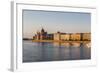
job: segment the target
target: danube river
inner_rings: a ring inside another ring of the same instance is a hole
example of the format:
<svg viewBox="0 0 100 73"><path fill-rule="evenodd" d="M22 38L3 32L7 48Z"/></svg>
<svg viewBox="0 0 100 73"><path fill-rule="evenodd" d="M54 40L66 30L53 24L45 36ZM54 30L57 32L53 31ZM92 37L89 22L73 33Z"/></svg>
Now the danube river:
<svg viewBox="0 0 100 73"><path fill-rule="evenodd" d="M91 50L90 43L74 43L76 42L72 43L60 43L54 42L56 43L48 42L50 43L44 42L37 42L27 41L23 41L23 62L34 62L49 61L56 61L71 60L77 60L90 59L91 57Z"/></svg>

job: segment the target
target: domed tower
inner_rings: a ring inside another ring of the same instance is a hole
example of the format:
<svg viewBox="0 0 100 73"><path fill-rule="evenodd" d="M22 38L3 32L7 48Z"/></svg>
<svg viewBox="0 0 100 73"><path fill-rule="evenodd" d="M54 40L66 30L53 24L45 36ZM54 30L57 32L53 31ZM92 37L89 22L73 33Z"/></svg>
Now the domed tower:
<svg viewBox="0 0 100 73"><path fill-rule="evenodd" d="M47 32L45 32L45 31L42 27L41 32L40 39L43 40L45 40L47 36Z"/></svg>
<svg viewBox="0 0 100 73"><path fill-rule="evenodd" d="M41 32L43 34L45 32L43 28L42 27Z"/></svg>

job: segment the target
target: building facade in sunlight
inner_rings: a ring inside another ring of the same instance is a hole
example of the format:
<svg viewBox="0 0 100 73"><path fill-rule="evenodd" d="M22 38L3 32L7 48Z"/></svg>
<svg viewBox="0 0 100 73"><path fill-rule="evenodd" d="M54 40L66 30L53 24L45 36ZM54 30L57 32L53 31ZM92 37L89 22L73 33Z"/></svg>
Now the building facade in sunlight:
<svg viewBox="0 0 100 73"><path fill-rule="evenodd" d="M59 40L66 41L70 40L70 35L65 33L58 32L54 34L54 40L58 40L59 42Z"/></svg>
<svg viewBox="0 0 100 73"><path fill-rule="evenodd" d="M75 33L71 34L71 39L70 40L76 41L80 41L81 39L81 33Z"/></svg>
<svg viewBox="0 0 100 73"><path fill-rule="evenodd" d="M91 38L91 33L84 33L82 39L83 40L87 40L85 41L89 40L90 42Z"/></svg>

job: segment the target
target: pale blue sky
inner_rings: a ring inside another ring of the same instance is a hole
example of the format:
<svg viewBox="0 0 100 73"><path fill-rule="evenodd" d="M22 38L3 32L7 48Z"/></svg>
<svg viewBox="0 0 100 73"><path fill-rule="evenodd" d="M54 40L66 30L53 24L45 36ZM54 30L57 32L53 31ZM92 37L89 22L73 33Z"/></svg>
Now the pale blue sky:
<svg viewBox="0 0 100 73"><path fill-rule="evenodd" d="M36 32L41 30L42 26L48 33L56 33L58 31L68 33L78 33L87 32L91 32L91 15L90 13L86 13L72 12L61 12L47 11L43 11L27 10L23 10L23 37L26 37L31 38Z"/></svg>

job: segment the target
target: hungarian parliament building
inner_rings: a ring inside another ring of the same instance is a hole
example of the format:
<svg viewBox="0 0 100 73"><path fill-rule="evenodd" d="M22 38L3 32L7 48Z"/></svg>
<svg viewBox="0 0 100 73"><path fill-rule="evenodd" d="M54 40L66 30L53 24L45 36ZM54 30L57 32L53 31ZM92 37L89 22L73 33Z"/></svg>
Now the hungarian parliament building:
<svg viewBox="0 0 100 73"><path fill-rule="evenodd" d="M90 41L91 39L91 33L64 33L57 31L59 32L48 34L42 27L41 31L36 33L34 37L33 35L33 40L55 40L60 41L58 40L67 41Z"/></svg>

